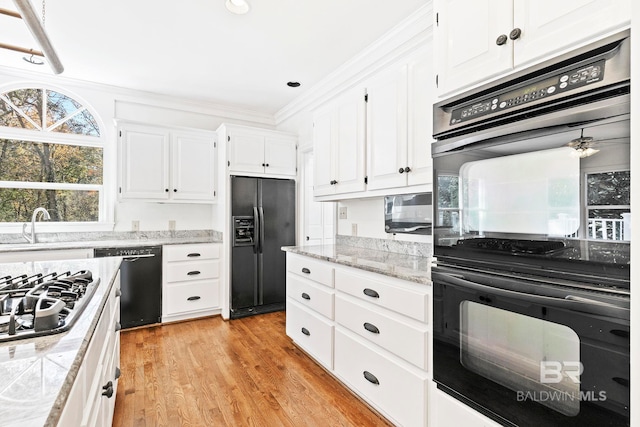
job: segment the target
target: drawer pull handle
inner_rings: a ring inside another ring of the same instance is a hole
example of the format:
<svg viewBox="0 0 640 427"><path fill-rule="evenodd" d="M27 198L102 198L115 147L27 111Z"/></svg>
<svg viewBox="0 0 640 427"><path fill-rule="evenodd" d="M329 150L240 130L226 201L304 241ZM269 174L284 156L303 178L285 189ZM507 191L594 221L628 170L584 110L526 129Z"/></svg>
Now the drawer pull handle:
<svg viewBox="0 0 640 427"><path fill-rule="evenodd" d="M379 298L379 294L376 291L369 288L365 288L363 291L363 293L367 296L374 298Z"/></svg>
<svg viewBox="0 0 640 427"><path fill-rule="evenodd" d="M308 294L303 292L301 295L302 298L306 300L310 300L311 298Z"/></svg>
<svg viewBox="0 0 640 427"><path fill-rule="evenodd" d="M630 333L629 331L614 329L610 331L610 333L616 336L629 339L630 337Z"/></svg>
<svg viewBox="0 0 640 427"><path fill-rule="evenodd" d="M201 299L201 297L199 296L191 296L186 299L189 301L195 301Z"/></svg>
<svg viewBox="0 0 640 427"><path fill-rule="evenodd" d="M364 329L372 333L379 334L380 332L380 330L374 325L370 323L366 322L365 322L363 326L364 326Z"/></svg>
<svg viewBox="0 0 640 427"><path fill-rule="evenodd" d="M121 371L119 367L116 367L115 372L114 378L116 379L116 380L120 378L121 374Z"/></svg>
<svg viewBox="0 0 640 427"><path fill-rule="evenodd" d="M629 379L618 377L613 377L612 380L617 383L623 386L628 388L630 387L630 383Z"/></svg>
<svg viewBox="0 0 640 427"><path fill-rule="evenodd" d="M201 274L201 272L199 271L191 271L187 273L187 275L192 276Z"/></svg>
<svg viewBox="0 0 640 427"><path fill-rule="evenodd" d="M312 272L307 268L306 267L301 269L302 273L306 274L310 274Z"/></svg>
<svg viewBox="0 0 640 427"><path fill-rule="evenodd" d="M186 256L189 257L199 257L202 255L199 253L190 253Z"/></svg>
<svg viewBox="0 0 640 427"><path fill-rule="evenodd" d="M304 327L303 328L302 326L301 331L304 335L309 336L311 335L308 329Z"/></svg>
<svg viewBox="0 0 640 427"><path fill-rule="evenodd" d="M115 293L115 297L120 297L122 294L121 289L116 289Z"/></svg>
<svg viewBox="0 0 640 427"><path fill-rule="evenodd" d="M115 332L121 331L122 327L120 322L116 322L115 327Z"/></svg>
<svg viewBox="0 0 640 427"><path fill-rule="evenodd" d="M371 373L367 371L364 371L363 374L365 379L373 384L378 385L380 384L379 381L376 376Z"/></svg>

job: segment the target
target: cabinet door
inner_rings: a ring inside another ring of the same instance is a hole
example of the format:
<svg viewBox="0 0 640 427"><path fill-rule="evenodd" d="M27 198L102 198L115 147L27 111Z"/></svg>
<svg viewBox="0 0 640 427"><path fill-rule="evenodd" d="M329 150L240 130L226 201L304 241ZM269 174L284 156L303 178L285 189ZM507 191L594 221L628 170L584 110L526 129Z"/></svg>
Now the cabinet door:
<svg viewBox="0 0 640 427"><path fill-rule="evenodd" d="M405 171L407 164L407 65L393 66L388 70L382 72L367 83L367 162L368 190L398 187L404 187L407 181Z"/></svg>
<svg viewBox="0 0 640 427"><path fill-rule="evenodd" d="M334 170L332 150L332 126L334 113L333 109L326 108L314 113L313 125L314 157L315 164L313 180L313 192L314 196L324 196L334 193L335 188L332 182L334 179Z"/></svg>
<svg viewBox="0 0 640 427"><path fill-rule="evenodd" d="M462 88L512 69L512 52L513 42L507 37L513 28L513 7L512 0L436 0L434 10L436 14L436 24L434 33L435 49L435 61L437 68L437 91L439 96L456 91ZM501 35L507 35L505 44L497 45L496 39Z"/></svg>
<svg viewBox="0 0 640 427"><path fill-rule="evenodd" d="M432 130L433 105L435 98L435 92L431 83L433 79L433 61L430 54L431 50L431 41L428 48L416 58L409 62L408 73L408 127L407 150L407 166L411 169L407 176L407 185L414 185L430 184L433 180L432 157L431 158Z"/></svg>
<svg viewBox="0 0 640 427"><path fill-rule="evenodd" d="M121 148L120 174L121 178L120 195L122 199L146 199L165 200L169 198L169 132L161 129L139 125L128 125L121 128L120 140Z"/></svg>
<svg viewBox="0 0 640 427"><path fill-rule="evenodd" d="M267 136L265 139L264 156L265 168L265 173L270 174L295 176L297 173L297 140L293 138L280 137L274 136Z"/></svg>
<svg viewBox="0 0 640 427"><path fill-rule="evenodd" d="M214 200L215 180L215 152L213 136L175 132L172 136L172 199L177 200Z"/></svg>
<svg viewBox="0 0 640 427"><path fill-rule="evenodd" d="M264 164L264 151L265 139L263 135L256 133L234 131L230 136L229 147L229 172L236 172L264 173L265 169Z"/></svg>
<svg viewBox="0 0 640 427"><path fill-rule="evenodd" d="M514 3L514 27L522 29L522 36L514 42L514 66L519 66L575 45L587 42L603 34L630 23L631 4L630 0L567 0L563 1L543 0L521 0Z"/></svg>
<svg viewBox="0 0 640 427"><path fill-rule="evenodd" d="M336 133L332 141L332 152L334 160L336 186L335 193L340 194L361 191L365 191L365 130L365 108L364 91L359 88L346 93L336 100L334 121L331 131Z"/></svg>

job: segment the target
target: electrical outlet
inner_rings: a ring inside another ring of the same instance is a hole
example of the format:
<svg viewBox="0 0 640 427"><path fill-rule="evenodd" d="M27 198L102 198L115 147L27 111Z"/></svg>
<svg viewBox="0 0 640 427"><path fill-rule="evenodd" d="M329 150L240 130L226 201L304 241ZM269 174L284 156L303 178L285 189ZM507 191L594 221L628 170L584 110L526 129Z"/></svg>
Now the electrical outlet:
<svg viewBox="0 0 640 427"><path fill-rule="evenodd" d="M358 224L354 223L352 225L352 236L357 236L357 225Z"/></svg>
<svg viewBox="0 0 640 427"><path fill-rule="evenodd" d="M132 223L131 227L132 231L136 232L139 231L139 220L133 220Z"/></svg>
<svg viewBox="0 0 640 427"><path fill-rule="evenodd" d="M339 207L338 210L339 219L347 219L347 207L345 206L343 207Z"/></svg>
<svg viewBox="0 0 640 427"><path fill-rule="evenodd" d="M168 230L171 231L175 231L176 227L176 221L174 220L169 220L168 223Z"/></svg>

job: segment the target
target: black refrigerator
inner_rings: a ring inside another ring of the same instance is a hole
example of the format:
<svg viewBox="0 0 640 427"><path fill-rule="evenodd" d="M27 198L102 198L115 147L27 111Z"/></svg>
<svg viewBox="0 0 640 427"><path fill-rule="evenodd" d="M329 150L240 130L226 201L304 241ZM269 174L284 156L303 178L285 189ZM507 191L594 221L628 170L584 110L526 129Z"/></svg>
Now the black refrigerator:
<svg viewBox="0 0 640 427"><path fill-rule="evenodd" d="M282 246L295 245L295 180L231 176L231 208L233 235L231 253L231 304L230 317L233 319L261 313L284 310L286 294L286 254L281 250Z"/></svg>

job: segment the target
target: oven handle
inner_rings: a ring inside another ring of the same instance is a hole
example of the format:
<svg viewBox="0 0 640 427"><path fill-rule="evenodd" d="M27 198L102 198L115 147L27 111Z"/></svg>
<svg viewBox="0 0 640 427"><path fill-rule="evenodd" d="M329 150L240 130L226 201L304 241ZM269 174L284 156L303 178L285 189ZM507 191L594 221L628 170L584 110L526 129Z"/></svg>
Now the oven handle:
<svg viewBox="0 0 640 427"><path fill-rule="evenodd" d="M516 299L526 302L573 310L590 314L603 315L626 320L630 320L630 310L626 308L621 307L611 304L586 298L569 295L563 299L508 290L480 284L465 279L463 274L455 274L432 271L432 278L433 282L440 282L451 285L458 286L477 291L489 293L493 295ZM483 302L488 302L486 298Z"/></svg>

